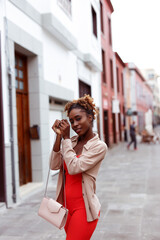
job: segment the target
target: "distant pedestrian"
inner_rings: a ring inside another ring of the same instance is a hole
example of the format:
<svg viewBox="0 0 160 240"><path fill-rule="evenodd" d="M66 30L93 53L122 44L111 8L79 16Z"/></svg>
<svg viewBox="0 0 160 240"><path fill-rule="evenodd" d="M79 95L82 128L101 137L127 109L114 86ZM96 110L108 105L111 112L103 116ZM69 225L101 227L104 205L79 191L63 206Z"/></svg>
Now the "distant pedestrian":
<svg viewBox="0 0 160 240"><path fill-rule="evenodd" d="M130 136L131 140L127 146L128 150L130 146L133 142L134 144L134 150L137 150L137 146L136 133L136 129L135 122L134 120L130 126Z"/></svg>
<svg viewBox="0 0 160 240"><path fill-rule="evenodd" d="M93 133L92 128L96 113L96 108L92 98L88 95L66 104L65 109L69 118L70 123L66 119L56 120L52 127L56 134L57 134L51 156L51 169L60 169L57 190L57 201L64 204L64 199L62 181L63 176L62 171L63 161L64 159L65 179L65 187L66 205L69 211L67 222L65 226L66 236L66 240L89 240L91 237L96 227L100 214L100 204L95 192L96 192L96 179L101 163L105 156L107 149L106 144L99 139L98 134ZM70 139L70 124L71 124L72 129L78 134ZM62 150L60 147L62 144Z"/></svg>

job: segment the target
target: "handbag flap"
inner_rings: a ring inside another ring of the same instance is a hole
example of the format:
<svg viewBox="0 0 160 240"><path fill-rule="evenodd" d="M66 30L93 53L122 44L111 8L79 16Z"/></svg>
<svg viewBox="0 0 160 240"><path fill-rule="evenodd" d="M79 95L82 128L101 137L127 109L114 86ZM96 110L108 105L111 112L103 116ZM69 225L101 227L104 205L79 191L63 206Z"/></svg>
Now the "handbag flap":
<svg viewBox="0 0 160 240"><path fill-rule="evenodd" d="M61 204L54 200L50 198L47 205L49 211L51 212L55 212L55 213L59 212L59 211L62 206Z"/></svg>

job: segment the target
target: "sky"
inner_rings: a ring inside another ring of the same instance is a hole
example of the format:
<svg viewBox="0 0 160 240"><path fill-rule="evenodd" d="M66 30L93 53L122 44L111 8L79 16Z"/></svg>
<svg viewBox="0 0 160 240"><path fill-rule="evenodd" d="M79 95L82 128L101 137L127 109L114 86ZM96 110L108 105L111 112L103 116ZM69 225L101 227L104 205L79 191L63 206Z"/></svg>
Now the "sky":
<svg viewBox="0 0 160 240"><path fill-rule="evenodd" d="M150 68L154 68L160 76L160 0L111 0L114 10L112 14L112 28L113 50L117 52L124 62L133 62L140 69Z"/></svg>

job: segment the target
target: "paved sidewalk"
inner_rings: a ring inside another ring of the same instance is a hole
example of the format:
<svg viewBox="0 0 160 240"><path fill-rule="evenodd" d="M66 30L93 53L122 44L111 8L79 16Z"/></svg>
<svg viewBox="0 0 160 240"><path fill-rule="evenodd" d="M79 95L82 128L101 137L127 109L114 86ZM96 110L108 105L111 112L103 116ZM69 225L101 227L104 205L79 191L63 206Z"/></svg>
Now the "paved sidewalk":
<svg viewBox="0 0 160 240"><path fill-rule="evenodd" d="M98 225L94 234L91 240L160 240L160 143L154 144L138 144L138 150L136 151L126 149L126 144L122 143L110 150L109 151L106 158L103 162L97 181L97 194L102 205L101 216ZM0 211L0 240L51 240L58 239L63 240L66 238L63 230L58 230L54 227L39 217L37 215L38 208L43 195L42 190L27 199L19 205L14 208L3 211ZM55 176L53 180L53 186L52 191L50 188L50 196L55 196L55 182L58 176Z"/></svg>

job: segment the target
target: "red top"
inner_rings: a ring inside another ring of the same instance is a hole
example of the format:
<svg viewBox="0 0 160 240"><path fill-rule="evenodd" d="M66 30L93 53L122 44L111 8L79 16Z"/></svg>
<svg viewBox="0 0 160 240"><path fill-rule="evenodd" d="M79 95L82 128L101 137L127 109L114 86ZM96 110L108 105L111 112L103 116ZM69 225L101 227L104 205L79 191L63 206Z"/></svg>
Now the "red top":
<svg viewBox="0 0 160 240"><path fill-rule="evenodd" d="M66 177L65 182L65 186L66 204L68 206L66 206L69 210L71 212L77 209L84 208L84 202L82 192L82 173L77 174L73 175L70 175L66 166L65 162L64 161L65 177ZM77 157L79 157L78 155Z"/></svg>

